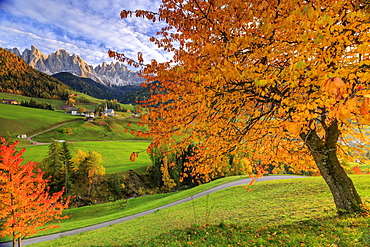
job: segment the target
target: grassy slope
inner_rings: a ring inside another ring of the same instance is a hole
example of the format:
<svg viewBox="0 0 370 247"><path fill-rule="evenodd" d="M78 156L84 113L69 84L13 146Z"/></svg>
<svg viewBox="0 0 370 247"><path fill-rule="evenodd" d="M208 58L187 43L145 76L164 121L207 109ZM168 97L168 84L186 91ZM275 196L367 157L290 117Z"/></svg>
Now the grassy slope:
<svg viewBox="0 0 370 247"><path fill-rule="evenodd" d="M302 180L289 180L256 183L251 193L242 187L234 187L188 202L119 224L94 231L39 244L35 246L126 246L130 244L141 246L147 245L182 246L194 244L193 246L212 246L212 242L207 242L207 233L203 233L197 237L194 233L197 229L187 229L194 224L221 224L224 228L214 230L212 241L222 240L222 234L236 235L227 239L231 241L241 241L240 246L257 246L277 242L273 246L331 246L345 246L349 243L354 243L353 246L366 246L370 243L369 218L335 218L334 205L330 192L321 177L314 177ZM365 202L369 205L370 193L369 175L357 175L352 177L360 194ZM145 244L140 243L163 233L164 234ZM127 208L114 209L118 212L124 212ZM234 227L228 227L227 224L238 224ZM213 246L226 246L219 243ZM182 230L169 232L177 228ZM81 211L76 215L82 215ZM226 226L227 232L223 232ZM178 240L181 244L175 243ZM237 242L231 245L236 246Z"/></svg>
<svg viewBox="0 0 370 247"><path fill-rule="evenodd" d="M34 137L33 140L40 142L51 142L52 138L57 139L62 139L68 141L84 141L107 140L134 140L141 139L137 137L126 131L127 128L131 130L144 130L146 129L135 124L140 120L135 118L119 117L110 117L103 120L97 119L93 122L89 122L83 121L71 123L62 126L53 130L44 133ZM71 129L73 133L69 134L63 134L63 130L67 128ZM132 127L127 127L128 123L132 123Z"/></svg>
<svg viewBox="0 0 370 247"><path fill-rule="evenodd" d="M247 176L236 176L232 177L226 177L186 190L174 193L158 194L125 200L121 200L109 203L64 210L63 215L71 215L70 218L62 221L59 228L51 229L46 232L41 232L35 236L62 232L96 224L142 212L174 202L201 192L225 183L234 181L245 177ZM0 242L7 241L11 238L0 239Z"/></svg>
<svg viewBox="0 0 370 247"><path fill-rule="evenodd" d="M4 136L8 130L12 134L26 134L30 135L47 129L51 126L55 124L60 122L64 122L73 120L78 119L78 117L63 113L46 110L30 108L13 105L0 104L0 110L1 114L0 119L0 136Z"/></svg>
<svg viewBox="0 0 370 247"><path fill-rule="evenodd" d="M26 101L30 101L31 97L15 94L5 93L0 92L0 99L11 99L19 101L17 102ZM63 105L65 101L61 100L53 99L33 98L31 98L38 102L44 103L48 103L52 105L53 107L57 106L61 106Z"/></svg>
<svg viewBox="0 0 370 247"><path fill-rule="evenodd" d="M77 153L79 149L85 152L90 151L94 151L99 153L102 155L103 161L102 165L106 168L106 173L111 173L136 169L140 167L147 167L151 162L150 158L145 151L149 144L149 141L140 141L129 140L125 141L115 141L93 142L76 142L68 144L73 157ZM22 157L27 161L42 161L48 153L48 149L49 145L39 145L37 146L27 146L25 151ZM132 152L141 152L135 162L130 161L129 157Z"/></svg>
<svg viewBox="0 0 370 247"><path fill-rule="evenodd" d="M28 101L33 97L29 97L21 95L8 93L4 93L0 92L0 99L4 99L2 98L9 99L13 99L19 101ZM63 105L65 101L63 100L48 99L38 98L32 98L35 100L39 102L52 104L51 105L54 107L57 106L61 106ZM83 97L89 100L94 103L99 104L104 103L107 101L105 100L98 99L82 93L74 91L70 91L73 93L78 94L81 96L79 97ZM132 106L128 105L120 104L124 107L132 108Z"/></svg>

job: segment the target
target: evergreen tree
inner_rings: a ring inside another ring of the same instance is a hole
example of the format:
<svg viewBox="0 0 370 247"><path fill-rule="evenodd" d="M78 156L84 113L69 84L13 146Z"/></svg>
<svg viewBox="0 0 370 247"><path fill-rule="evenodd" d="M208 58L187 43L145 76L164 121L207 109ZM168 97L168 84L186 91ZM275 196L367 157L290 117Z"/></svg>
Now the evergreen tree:
<svg viewBox="0 0 370 247"><path fill-rule="evenodd" d="M54 140L53 141L49 147L48 155L46 157L42 162L42 166L44 171L45 171L45 175L47 178L51 176L50 181L49 183L51 192L59 191L65 186L65 182L64 180L65 176L64 171L64 167L62 154L62 150L58 142Z"/></svg>
<svg viewBox="0 0 370 247"><path fill-rule="evenodd" d="M64 184L66 194L68 194L71 190L72 189L74 180L73 175L72 155L71 155L67 142L63 142L62 144L61 151L61 160L63 164Z"/></svg>

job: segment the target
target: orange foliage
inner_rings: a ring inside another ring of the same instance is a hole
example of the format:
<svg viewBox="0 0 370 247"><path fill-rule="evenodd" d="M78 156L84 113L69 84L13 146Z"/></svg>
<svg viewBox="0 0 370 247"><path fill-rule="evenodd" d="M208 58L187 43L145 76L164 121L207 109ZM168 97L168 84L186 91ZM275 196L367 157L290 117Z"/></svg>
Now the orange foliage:
<svg viewBox="0 0 370 247"><path fill-rule="evenodd" d="M35 171L37 167L35 163L29 162L22 166L23 159L21 157L24 151L17 152L15 148L16 144L6 145L5 139L1 138L3 145L0 146L0 182L1 186L0 195L0 220L4 221L0 237L9 236L13 236L13 242L20 241L24 238L35 234L38 232L57 227L52 224L45 226L46 223L54 219L64 219L70 216L61 217L62 210L68 207L70 197L63 199L61 198L64 191L57 192L50 195L48 191L47 182L49 181L42 178L44 173L39 169Z"/></svg>
<svg viewBox="0 0 370 247"><path fill-rule="evenodd" d="M195 178L207 181L223 171L232 156L234 163L242 163L256 175L262 175L267 167L274 167L275 172L280 172L287 164L295 174L305 170L316 172L317 168L313 156L319 152L313 151L311 133L321 143L331 143L328 130L333 128L342 140L336 144L343 147L336 152L342 160L349 159L348 150L362 151L353 146L344 146L352 138L365 140L366 136L353 131L353 126L360 128L366 127L370 119L369 113L370 55L369 16L367 6L360 7L352 1L302 1L298 0L270 1L212 0L199 1L195 0L185 1L165 0L157 13L142 10L121 12L122 19L134 16L147 18L153 21L161 20L169 24L150 39L159 47L174 54L172 60L162 63L154 60L144 65L141 52L137 62L128 59L125 55L109 51L110 56L137 66L143 66L142 73L149 81L160 81L160 86L152 85L157 92L146 102L150 112L141 119L149 128L149 134L154 138L151 147L170 144L172 151L183 150L189 145L196 145L195 155L189 163Z"/></svg>
<svg viewBox="0 0 370 247"><path fill-rule="evenodd" d="M130 156L130 161L134 162L136 159L137 157L138 159L138 152L132 152Z"/></svg>
<svg viewBox="0 0 370 247"><path fill-rule="evenodd" d="M360 169L361 168L357 165L355 166L351 169L354 174L364 174L364 172Z"/></svg>

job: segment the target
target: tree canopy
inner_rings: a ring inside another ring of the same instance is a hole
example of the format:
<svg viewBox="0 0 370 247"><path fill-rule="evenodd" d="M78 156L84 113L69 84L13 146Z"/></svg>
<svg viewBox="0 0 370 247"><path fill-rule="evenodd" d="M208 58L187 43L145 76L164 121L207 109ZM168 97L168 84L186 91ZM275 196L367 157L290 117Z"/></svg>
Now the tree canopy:
<svg viewBox="0 0 370 247"><path fill-rule="evenodd" d="M149 126L153 141L150 147L168 145L174 150L184 149L188 145L196 145L195 154L187 165L192 168L194 178L209 179L222 171L232 156L234 163L243 162L245 169L253 170L257 174L263 174L267 166L274 166L276 171L288 163L295 172L318 169L330 188L339 211L353 212L362 211L361 200L352 182L339 162L360 157L361 147L355 146L351 140L366 142L365 130L369 121L370 46L370 9L368 0L325 1L313 0L253 0L249 1L233 0L165 0L156 13L142 10L120 12L122 18L129 18L133 15L168 24L150 40L161 48L174 54L172 61L161 63L154 60L146 65L140 52L136 62L122 55L109 50L110 56L137 66L143 66L142 74L150 81L159 80L161 93L153 94L147 102L150 112L143 117L143 122Z"/></svg>

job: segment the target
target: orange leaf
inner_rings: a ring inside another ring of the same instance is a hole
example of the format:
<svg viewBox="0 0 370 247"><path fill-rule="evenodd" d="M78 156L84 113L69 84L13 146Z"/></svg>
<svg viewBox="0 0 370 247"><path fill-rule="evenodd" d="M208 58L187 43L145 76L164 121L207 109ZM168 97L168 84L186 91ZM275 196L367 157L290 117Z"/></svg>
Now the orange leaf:
<svg viewBox="0 0 370 247"><path fill-rule="evenodd" d="M132 152L130 156L130 161L134 162L137 156L137 153L136 152Z"/></svg>

